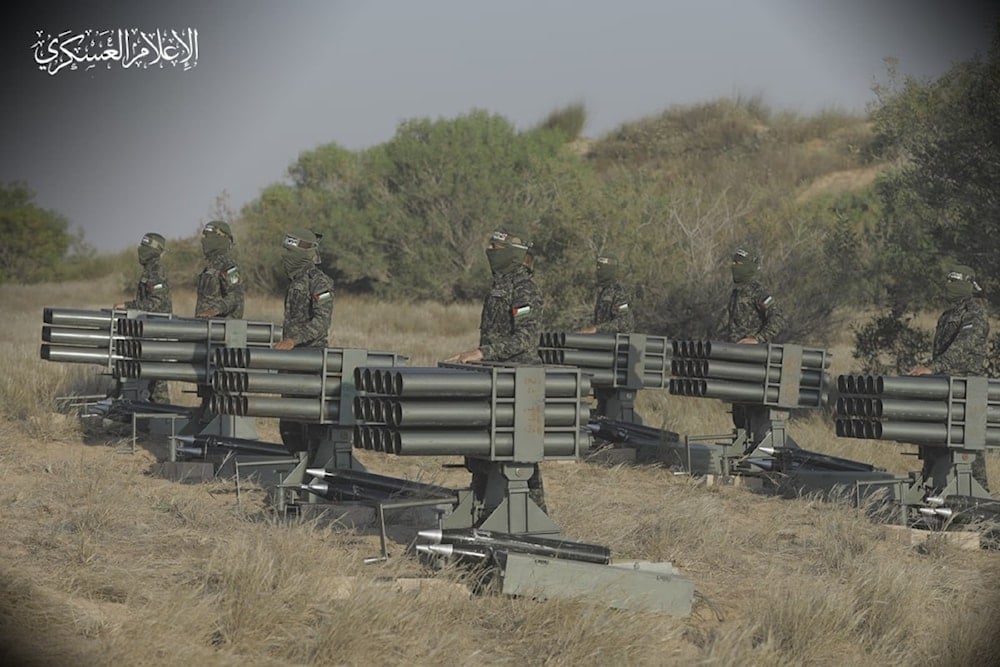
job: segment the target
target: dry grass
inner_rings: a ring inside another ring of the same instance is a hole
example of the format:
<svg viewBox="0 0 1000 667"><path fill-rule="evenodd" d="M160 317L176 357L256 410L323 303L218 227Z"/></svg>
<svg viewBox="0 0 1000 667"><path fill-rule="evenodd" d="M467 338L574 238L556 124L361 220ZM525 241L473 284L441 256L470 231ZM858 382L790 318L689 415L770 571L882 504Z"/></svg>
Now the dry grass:
<svg viewBox="0 0 1000 667"><path fill-rule="evenodd" d="M262 492L253 489L239 506L232 484L181 485L147 474L163 444L151 439L133 456L84 435L77 420L54 413L51 396L101 382L90 368L41 362L37 353L42 305L96 308L119 299L118 286L110 282L83 286L0 287L7 324L0 346L9 368L0 387L5 406L0 428L0 634L11 647L0 653L2 664L285 665L320 664L782 665L905 664L936 665L1000 663L1000 554L959 550L942 540L920 550L901 545L845 504L760 496L738 488L704 486L660 468L548 462L542 465L551 515L570 537L609 545L616 559L670 560L696 581L698 596L688 619L606 609L579 601L548 601L470 596L458 570L430 574L406 557L366 566L362 559L379 551L374 530L303 520L277 522L262 510ZM475 343L476 306L401 306L342 298L337 303L332 344L389 350L411 355L410 365L426 365ZM640 392L639 407L648 422L691 433L724 433L732 427L723 403ZM824 415L795 418L790 431L803 446L870 461L884 452L886 468L903 471L915 466L891 443L837 440ZM360 451L363 462L375 472L452 485L467 484L468 474L440 467L447 458L401 458ZM248 318L280 320L280 301L250 300ZM275 438L273 420L258 420L262 438ZM178 312L194 307L189 293L177 294ZM842 364L844 350L847 338L834 348Z"/></svg>

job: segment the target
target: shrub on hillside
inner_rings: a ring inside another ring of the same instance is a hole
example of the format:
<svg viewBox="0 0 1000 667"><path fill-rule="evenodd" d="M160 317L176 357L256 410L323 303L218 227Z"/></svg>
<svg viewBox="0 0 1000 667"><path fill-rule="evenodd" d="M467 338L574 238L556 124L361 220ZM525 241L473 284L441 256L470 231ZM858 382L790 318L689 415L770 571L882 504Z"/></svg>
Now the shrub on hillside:
<svg viewBox="0 0 1000 667"><path fill-rule="evenodd" d="M58 265L63 261L74 239L68 231L68 221L62 214L42 208L35 203L35 193L24 183L15 182L0 186L0 238L4 239L0 245L0 283L7 282L29 283L55 279Z"/></svg>
<svg viewBox="0 0 1000 667"><path fill-rule="evenodd" d="M861 364L860 371L865 374L880 375L900 375L917 365L927 363L930 359L931 333L911 327L912 316L899 311L891 311L876 316L854 329L855 346L851 356Z"/></svg>
<svg viewBox="0 0 1000 667"><path fill-rule="evenodd" d="M564 141L572 141L580 137L587 119L585 106L581 103L575 103L553 111L539 124L538 129L557 132L562 136Z"/></svg>

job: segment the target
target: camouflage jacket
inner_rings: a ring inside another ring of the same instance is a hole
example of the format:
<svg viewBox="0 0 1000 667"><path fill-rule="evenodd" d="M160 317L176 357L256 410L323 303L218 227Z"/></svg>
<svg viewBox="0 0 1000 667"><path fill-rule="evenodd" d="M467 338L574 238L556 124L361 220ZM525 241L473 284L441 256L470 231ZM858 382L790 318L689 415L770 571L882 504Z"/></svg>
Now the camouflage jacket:
<svg viewBox="0 0 1000 667"><path fill-rule="evenodd" d="M216 312L212 317L238 319L243 318L244 304L244 290L240 273L236 263L226 252L206 257L206 266L197 278L197 300L195 310L196 315L206 310Z"/></svg>
<svg viewBox="0 0 1000 667"><path fill-rule="evenodd" d="M333 280L315 265L310 265L292 276L285 295L284 308L283 337L294 340L296 347L327 347L329 332L332 322L334 295Z"/></svg>
<svg viewBox="0 0 1000 667"><path fill-rule="evenodd" d="M160 261L157 257L143 265L141 275L137 284L135 300L125 302L126 308L158 313L172 313L172 299L170 287L166 277L165 271Z"/></svg>
<svg viewBox="0 0 1000 667"><path fill-rule="evenodd" d="M760 343L770 342L784 329L785 320L769 291L758 280L751 280L745 283L734 285L729 301L727 335L730 341L735 342L747 336L754 336Z"/></svg>
<svg viewBox="0 0 1000 667"><path fill-rule="evenodd" d="M539 363L537 349L541 326L541 312L545 304L529 269L522 266L509 273L494 276L490 291L484 300L481 318L479 347L486 361L501 361L524 364Z"/></svg>
<svg viewBox="0 0 1000 667"><path fill-rule="evenodd" d="M631 333L634 329L634 319L630 297L625 288L619 282L613 282L600 288L597 293L594 310L593 323L599 333Z"/></svg>
<svg viewBox="0 0 1000 667"><path fill-rule="evenodd" d="M930 365L934 373L946 375L982 375L985 371L989 325L986 311L981 299L974 297L967 297L943 313L937 323L933 344L933 360Z"/></svg>

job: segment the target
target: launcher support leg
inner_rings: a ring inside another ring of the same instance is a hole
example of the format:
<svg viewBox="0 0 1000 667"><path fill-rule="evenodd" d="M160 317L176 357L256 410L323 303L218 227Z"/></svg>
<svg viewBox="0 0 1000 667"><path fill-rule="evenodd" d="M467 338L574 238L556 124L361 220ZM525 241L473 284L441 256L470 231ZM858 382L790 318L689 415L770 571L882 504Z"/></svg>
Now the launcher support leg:
<svg viewBox="0 0 1000 667"><path fill-rule="evenodd" d="M992 500L992 496L977 480L974 475L973 465L977 454L977 450L953 449L945 449L940 447L920 446L918 456L923 462L920 488L928 495L946 496L951 495L960 495Z"/></svg>
<svg viewBox="0 0 1000 667"><path fill-rule="evenodd" d="M787 421L789 417L789 412L762 405L737 403L732 406L733 421L737 431L737 442L744 439L746 443L745 453L750 454L754 449L764 446L779 448L798 448L797 444L787 432Z"/></svg>
<svg viewBox="0 0 1000 667"><path fill-rule="evenodd" d="M364 467L353 455L353 433L351 428L326 425L311 424L306 426L307 450L310 467L322 467L328 469L348 469L365 471Z"/></svg>
<svg viewBox="0 0 1000 667"><path fill-rule="evenodd" d="M463 496L454 512L443 520L442 528L467 528L472 527L499 532L519 534L559 535L560 529L533 499L528 481L536 474L537 464L495 461L466 456L466 466L472 474L471 494Z"/></svg>
<svg viewBox="0 0 1000 667"><path fill-rule="evenodd" d="M621 388L595 387L594 392L597 403L595 411L595 416L602 416L612 420L642 425L643 423L641 415L635 411L634 406L637 391L633 389Z"/></svg>

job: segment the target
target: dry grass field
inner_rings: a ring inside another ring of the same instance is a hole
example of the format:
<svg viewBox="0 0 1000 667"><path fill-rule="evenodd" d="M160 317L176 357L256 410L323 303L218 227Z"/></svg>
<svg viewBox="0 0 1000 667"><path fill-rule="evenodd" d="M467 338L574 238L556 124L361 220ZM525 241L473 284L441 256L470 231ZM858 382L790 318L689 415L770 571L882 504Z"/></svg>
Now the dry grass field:
<svg viewBox="0 0 1000 667"><path fill-rule="evenodd" d="M117 438L85 430L77 418L55 412L54 396L93 391L103 385L95 367L41 361L38 352L43 306L97 309L121 300L120 280L68 285L0 286L0 310L4 318L0 357L6 367L0 385L0 635L4 642L0 664L39 665L850 665L1000 665L1000 552L963 550L937 535L919 547L909 546L844 503L762 496L741 488L709 486L658 467L579 462L542 464L550 514L570 538L610 545L615 560L671 561L697 583L694 610L689 619L608 609L585 600L544 602L495 596L471 596L461 571L428 572L393 542L388 563L364 564L379 548L375 530L301 519L278 521L267 512L259 488L237 496L232 481L189 486L154 477L148 471L165 450L156 438L145 439L134 454ZM401 352L412 365L427 365L476 343L477 306L384 303L342 297L336 304L331 345ZM789 430L806 447L905 472L918 464L895 443L837 439L826 415L794 419ZM685 433L721 433L732 428L723 403L640 391L639 409L650 423ZM398 457L362 451L358 456L371 471L456 486L468 485L468 474L440 465L457 459ZM281 321L280 301L250 298L246 317ZM835 348L835 373L851 370L847 331ZM175 294L178 315L191 315L193 295ZM277 439L274 420L257 420L262 439ZM171 383L174 402L193 401L183 383ZM990 476L1000 485L998 457L990 455Z"/></svg>

